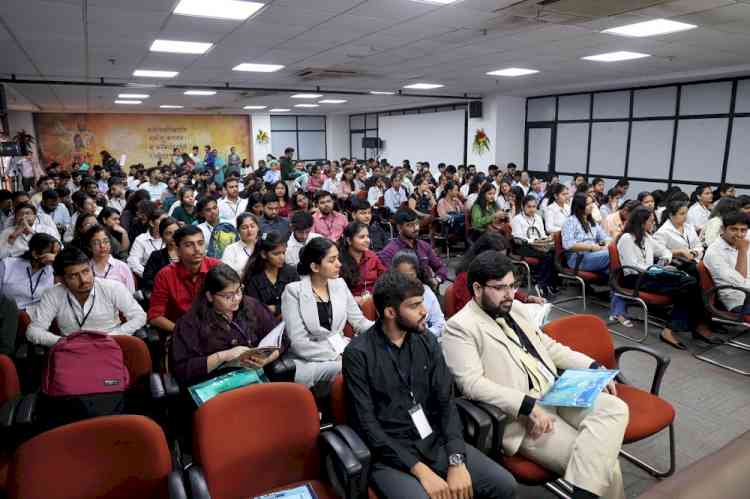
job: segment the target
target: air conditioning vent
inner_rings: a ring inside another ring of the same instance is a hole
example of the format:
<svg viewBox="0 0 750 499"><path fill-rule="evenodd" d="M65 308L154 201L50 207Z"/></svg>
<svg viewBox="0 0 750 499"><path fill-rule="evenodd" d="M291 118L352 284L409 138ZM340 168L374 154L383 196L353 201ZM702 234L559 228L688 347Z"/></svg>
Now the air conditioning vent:
<svg viewBox="0 0 750 499"><path fill-rule="evenodd" d="M355 70L328 68L305 68L295 73L298 79L306 81L352 78L367 76L362 73Z"/></svg>
<svg viewBox="0 0 750 499"><path fill-rule="evenodd" d="M674 0L526 0L498 8L494 11L498 16L488 21L485 29L501 30L517 28L525 23L519 18L526 19L527 24L574 24L588 22L599 18L613 16L670 2Z"/></svg>

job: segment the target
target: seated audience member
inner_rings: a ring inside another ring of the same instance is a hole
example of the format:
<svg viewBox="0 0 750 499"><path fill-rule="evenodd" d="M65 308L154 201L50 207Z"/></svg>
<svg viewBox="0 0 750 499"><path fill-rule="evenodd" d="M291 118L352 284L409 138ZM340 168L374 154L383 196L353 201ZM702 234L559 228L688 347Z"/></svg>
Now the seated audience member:
<svg viewBox="0 0 750 499"><path fill-rule="evenodd" d="M501 231L510 218L509 213L498 208L496 204L496 190L493 183L487 182L481 189L476 200L471 209L471 228L478 231Z"/></svg>
<svg viewBox="0 0 750 499"><path fill-rule="evenodd" d="M540 240L549 240L541 217L537 212L537 204L536 197L528 194L524 199L522 209L511 221L512 233L514 238L525 243L519 245L516 251L522 256L533 257L538 259L540 263L535 268L542 295L546 297L557 293L556 269L554 263L554 252L551 246L541 249L533 244Z"/></svg>
<svg viewBox="0 0 750 499"><path fill-rule="evenodd" d="M651 192L644 191L639 193L637 197L637 201L643 206L652 211L655 211L656 202L654 197Z"/></svg>
<svg viewBox="0 0 750 499"><path fill-rule="evenodd" d="M463 235L465 231L465 221L464 204L461 198L459 186L452 181L448 181L445 185L440 199L437 205L437 213L439 218L446 223L450 234Z"/></svg>
<svg viewBox="0 0 750 499"><path fill-rule="evenodd" d="M512 181L507 178L503 178L502 175L498 174L498 179L495 183L496 191L497 195L495 203L498 209L509 214L509 215L516 212L516 198L512 191Z"/></svg>
<svg viewBox="0 0 750 499"><path fill-rule="evenodd" d="M198 211L195 204L195 191L193 187L189 186L183 186L178 193L179 200L171 206L171 216L177 220L182 225L193 225L198 219Z"/></svg>
<svg viewBox="0 0 750 499"><path fill-rule="evenodd" d="M143 274L140 281L140 289L149 293L153 290L154 281L159 271L170 264L177 262L179 258L176 245L174 241L174 234L179 228L179 224L177 220L172 217L167 217L162 219L159 225L159 232L163 245L162 249L152 252L144 268Z"/></svg>
<svg viewBox="0 0 750 499"><path fill-rule="evenodd" d="M292 215L291 222L292 235L288 239L285 259L286 263L295 267L299 261L299 254L303 247L312 239L322 236L313 231L314 220L312 215L306 211L297 211Z"/></svg>
<svg viewBox="0 0 750 499"><path fill-rule="evenodd" d="M60 242L48 234L40 233L32 236L29 242L29 249L19 257L9 257L0 261L0 295L15 301L18 310L23 310L39 302L43 293L55 285L52 264L61 247Z"/></svg>
<svg viewBox="0 0 750 499"><path fill-rule="evenodd" d="M145 264L152 253L163 248L163 242L159 233L159 223L167 216L162 209L155 209L148 214L148 230L137 236L132 245L127 261L128 265L135 275L142 276Z"/></svg>
<svg viewBox="0 0 750 499"><path fill-rule="evenodd" d="M354 198L351 202L351 206L352 220L369 226L370 247L373 251L377 252L383 249L391 239L390 235L386 232L382 225L376 220L374 220L370 203L366 200Z"/></svg>
<svg viewBox="0 0 750 499"><path fill-rule="evenodd" d="M39 223L38 219L36 215L37 211L33 205L29 204L17 204L14 210L14 224L0 232L0 259L10 257L18 257L25 253L29 248L29 243L34 234L41 233L45 233L58 240L60 239L57 229L48 225Z"/></svg>
<svg viewBox="0 0 750 499"><path fill-rule="evenodd" d="M138 203L134 219L131 222L128 231L129 240L134 241L140 235L149 231L149 226L148 222L150 214L155 210L158 209L158 205L149 200L145 200Z"/></svg>
<svg viewBox="0 0 750 499"><path fill-rule="evenodd" d="M341 264L340 274L346 283L355 299L360 306L368 297L369 298L376 280L386 269L376 254L370 250L369 229L367 225L354 221L347 226L338 243L339 257Z"/></svg>
<svg viewBox="0 0 750 499"><path fill-rule="evenodd" d="M547 197L548 203L544 215L547 232L551 234L555 232L560 232L566 219L570 216L571 207L569 190L567 186L558 183L553 185L548 191Z"/></svg>
<svg viewBox="0 0 750 499"><path fill-rule="evenodd" d="M705 247L710 246L716 239L720 237L722 226L722 220L725 215L739 210L739 203L737 199L733 197L723 197L714 204L709 218L700 234L700 239Z"/></svg>
<svg viewBox="0 0 750 499"><path fill-rule="evenodd" d="M313 215L314 222L313 227L313 231L318 234L333 241L337 241L340 237L348 223L347 217L341 213L334 210L334 200L331 194L326 191L321 190L316 192L315 199L318 212Z"/></svg>
<svg viewBox="0 0 750 499"><path fill-rule="evenodd" d="M149 323L153 326L168 332L174 331L174 322L187 312L201 287L206 274L211 268L219 264L220 260L205 256L206 250L206 244L202 232L198 227L186 225L177 230L173 237L179 260L162 269L156 276L152 293L150 299L148 314Z"/></svg>
<svg viewBox="0 0 750 499"><path fill-rule="evenodd" d="M638 207L631 213L624 232L617 241L617 247L621 263L624 267L635 267L646 274L640 275L633 270L625 268L621 282L625 288L635 289L637 282L643 291L669 295L675 298L669 326L664 328L660 336L660 340L678 349L686 349L685 345L674 336L674 331L692 331L693 338L713 343L716 339L702 320L703 308L701 293L696 279L687 273L676 271L664 271L660 268L671 262L673 253L651 235L655 224L655 219L652 211L644 207Z"/></svg>
<svg viewBox="0 0 750 499"><path fill-rule="evenodd" d="M616 187L612 187L607 193L607 198L606 203L599 206L600 213L603 219L616 212L620 207L620 202L622 195L621 190Z"/></svg>
<svg viewBox="0 0 750 499"><path fill-rule="evenodd" d="M385 187L386 189L384 178L379 176L377 177L371 177L367 182L367 199L368 203L372 206L378 206L382 197L384 201Z"/></svg>
<svg viewBox="0 0 750 499"><path fill-rule="evenodd" d="M57 191L52 188L43 192L42 196L42 200L38 207L38 214L49 216L60 234L62 234L71 229L71 217L67 207L61 199Z"/></svg>
<svg viewBox="0 0 750 499"><path fill-rule="evenodd" d="M718 200L726 197L735 198L736 194L735 186L725 183L721 183L713 193L713 199L718 201Z"/></svg>
<svg viewBox="0 0 750 499"><path fill-rule="evenodd" d="M619 209L605 218L601 224L603 230L607 233L609 237L614 239L621 234L628 219L630 212L641 204L635 200L628 200Z"/></svg>
<svg viewBox="0 0 750 499"><path fill-rule="evenodd" d="M245 294L256 299L261 303L267 306L272 313L278 316L280 312L282 294L288 284L300 280L296 270L293 266L285 264L286 242L278 233L268 232L262 234L253 254L248 261L244 271L244 278Z"/></svg>
<svg viewBox="0 0 750 499"><path fill-rule="evenodd" d="M563 369L600 367L593 359L556 342L532 322L523 305L513 302L513 294L518 287L510 260L498 252L485 252L471 263L468 280L474 300L448 321L442 341L442 350L463 396L495 406L510 418L503 435L502 452L510 456L518 453L563 477L573 486L572 498L626 498L618 458L629 416L627 405L616 396L615 383L610 383L589 408L558 408L541 404L537 402L548 391Z"/></svg>
<svg viewBox="0 0 750 499"><path fill-rule="evenodd" d="M692 262L692 265L677 265L697 279L697 272L694 268L692 271L685 267L695 267L695 262L701 260L704 252L703 244L693 226L686 222L688 207L688 203L683 201L671 201L662 214L662 224L654 234L654 239L666 247L672 254L673 258L678 257L688 262Z"/></svg>
<svg viewBox="0 0 750 499"><path fill-rule="evenodd" d="M225 197L219 199L217 204L219 214L220 222L235 225L236 221L238 215L246 211L247 205L247 199L243 199L239 197L239 180L235 177L229 177L224 183Z"/></svg>
<svg viewBox="0 0 750 499"><path fill-rule="evenodd" d="M419 224L416 213L408 208L402 208L393 216L399 232L399 237L391 241L377 254L385 266L390 266L392 257L399 251L406 249L414 251L420 261L421 269L426 279L430 282L432 287L436 287L441 282L447 279L448 275L445 263L435 252L429 242L419 239Z"/></svg>
<svg viewBox="0 0 750 499"><path fill-rule="evenodd" d="M260 221L260 228L262 233L276 232L285 239L289 238L290 230L289 220L278 215L279 208L278 204L278 200L274 192L267 192L263 197L263 215Z"/></svg>
<svg viewBox="0 0 750 499"><path fill-rule="evenodd" d="M95 277L102 279L107 279L117 281L123 284L132 295L135 291L135 286L133 274L126 263L114 258L111 253L111 245L108 233L104 227L98 224L89 228L84 234L82 240L82 248L91 260L91 267Z"/></svg>
<svg viewBox="0 0 750 499"><path fill-rule="evenodd" d="M284 337L281 350L266 357L249 354L250 348L256 347L263 338L277 325L278 321L263 305L253 298L243 295L240 276L229 265L222 264L212 267L206 275L202 288L188 312L177 321L170 350L170 366L180 386L189 386L206 380L218 374L221 368L236 363L238 367L261 368L279 358L288 349L288 340Z"/></svg>
<svg viewBox="0 0 750 499"><path fill-rule="evenodd" d="M357 333L362 333L371 327L373 323L365 318L343 279L339 277L340 266L338 249L332 241L322 237L311 240L302 250L297 270L302 279L286 286L282 298L281 311L291 343L291 355L296 367L295 381L309 387L329 383L341 372L341 356L349 340L342 334L347 321Z"/></svg>
<svg viewBox="0 0 750 499"><path fill-rule="evenodd" d="M127 189L122 178L114 177L108 180L108 191L106 196L107 200L106 207L116 209L120 214L125 208L127 203L126 194Z"/></svg>
<svg viewBox="0 0 750 499"><path fill-rule="evenodd" d="M291 211L291 205L290 198L287 186L285 182L280 181L274 184L272 192L274 192L277 198L279 205L279 211L278 216L285 218L289 218Z"/></svg>
<svg viewBox="0 0 750 499"><path fill-rule="evenodd" d="M68 247L59 252L53 263L54 274L62 283L47 290L38 303L27 310L31 320L26 336L31 343L51 347L62 337L49 331L51 324L55 320L62 336L66 336L74 332L83 330L104 332L113 335L131 335L146 324L146 315L133 296L120 282L95 278L89 259L83 251L74 247ZM120 320L120 315L125 316L125 323Z"/></svg>
<svg viewBox="0 0 750 499"><path fill-rule="evenodd" d="M322 187L326 180L326 177L320 165L314 164L310 169L310 173L309 178L306 185L306 191L313 195L322 189Z"/></svg>
<svg viewBox="0 0 750 499"><path fill-rule="evenodd" d="M595 177L591 183L593 190L592 195L593 195L595 202L599 207L605 204L607 200L607 197L605 193L605 183L604 179L600 177Z"/></svg>
<svg viewBox="0 0 750 499"><path fill-rule="evenodd" d="M428 285L423 284L424 289L423 300L423 304L427 312L426 323L427 329L438 338L442 336L445 325L445 318L440 305L439 299ZM397 253L392 260L390 270L395 271L408 277L424 283L420 275L419 262L415 254L412 251L404 250Z"/></svg>
<svg viewBox="0 0 750 499"><path fill-rule="evenodd" d="M269 169L265 173L263 177L263 181L268 185L272 185L282 180L281 166L279 162L275 160L269 161Z"/></svg>
<svg viewBox="0 0 750 499"><path fill-rule="evenodd" d="M206 196L197 203L196 209L201 217L204 221L197 226L203 234L206 248L207 248L211 238L214 229L220 222L218 207L216 200L208 196Z"/></svg>
<svg viewBox="0 0 750 499"><path fill-rule="evenodd" d="M162 197L167 190L167 185L161 181L161 172L160 168L157 167L149 169L148 173L148 182L142 183L139 187L147 191L149 194L151 202L158 203L162 202Z"/></svg>
<svg viewBox="0 0 750 499"><path fill-rule="evenodd" d="M105 228L110 239L112 254L115 258L125 261L128 257L130 246L130 241L127 232L120 223L120 214L117 210L108 207L104 207L97 217L97 222Z"/></svg>
<svg viewBox="0 0 750 499"><path fill-rule="evenodd" d="M391 215L394 215L408 199L408 194L406 189L402 184L402 179L400 173L394 173L391 178L391 186L384 192L384 205L389 211Z"/></svg>
<svg viewBox="0 0 750 499"><path fill-rule="evenodd" d="M222 255L222 262L228 265L242 277L249 258L251 257L258 242L260 231L260 223L257 217L251 213L243 212L237 217L236 224L239 234L240 240L233 243L226 247Z"/></svg>
<svg viewBox="0 0 750 499"><path fill-rule="evenodd" d="M420 223L420 228L428 228L433 219L432 213L436 206L436 202L428 176L425 175L418 179L417 187L412 195L408 198L408 207L416 212Z"/></svg>
<svg viewBox="0 0 750 499"><path fill-rule="evenodd" d="M142 201L148 201L150 197L147 191L141 189L134 192L128 197L126 205L121 214L121 224L128 232L129 236L135 232L135 237L142 232L136 232L137 228L132 227L135 225L138 215L138 207ZM134 240L134 237L129 240Z"/></svg>
<svg viewBox="0 0 750 499"><path fill-rule="evenodd" d="M248 197L248 211L253 214L260 219L263 215L263 195L258 191L251 193Z"/></svg>
<svg viewBox="0 0 750 499"><path fill-rule="evenodd" d="M747 214L741 211L737 211L726 215L723 219L723 225L721 236L712 243L707 249L703 260L717 287L727 285L739 287L750 291L750 282L748 271L750 267L750 254L748 250L750 243L747 237L750 220ZM742 291L726 289L719 291L719 298L723 306L729 311L743 315L750 315L750 301Z"/></svg>
<svg viewBox="0 0 750 499"><path fill-rule="evenodd" d="M713 193L710 186L706 185L702 185L697 188L691 197L691 205L688 211L687 220L700 233L710 218L713 199Z"/></svg>
<svg viewBox="0 0 750 499"><path fill-rule="evenodd" d="M97 216L86 214L78 218L73 230L73 240L66 244L66 246L74 246L83 250L82 242L83 235L88 228L98 224Z"/></svg>
<svg viewBox="0 0 750 499"><path fill-rule="evenodd" d="M380 318L370 330L354 338L344 352L343 371L347 397L352 417L351 424L374 455L370 479L379 496L388 499L415 499L468 497L499 499L515 497L515 482L509 473L463 440L461 423L451 395L453 382L436 338L427 332L425 307L423 303L424 286L419 281L390 270L377 281L373 298ZM415 411L423 422L415 429Z"/></svg>

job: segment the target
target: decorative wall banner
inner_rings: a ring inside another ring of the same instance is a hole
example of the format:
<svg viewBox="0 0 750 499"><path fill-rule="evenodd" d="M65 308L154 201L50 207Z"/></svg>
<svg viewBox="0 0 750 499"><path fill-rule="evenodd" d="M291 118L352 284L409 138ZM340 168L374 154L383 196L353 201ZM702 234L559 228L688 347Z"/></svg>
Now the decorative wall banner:
<svg viewBox="0 0 750 499"><path fill-rule="evenodd" d="M127 165L142 163L147 167L155 166L158 160L169 162L174 147L178 147L184 152L190 153L193 146L198 145L203 156L204 145L210 145L217 150L224 159L233 145L240 157L252 161L252 145L250 117L246 115L227 116L155 114L69 114L35 113L34 118L40 152L45 161L56 161L65 167L69 166L74 159L85 160L91 164L98 164L101 150L106 150L116 158L120 158L123 154L127 156Z"/></svg>

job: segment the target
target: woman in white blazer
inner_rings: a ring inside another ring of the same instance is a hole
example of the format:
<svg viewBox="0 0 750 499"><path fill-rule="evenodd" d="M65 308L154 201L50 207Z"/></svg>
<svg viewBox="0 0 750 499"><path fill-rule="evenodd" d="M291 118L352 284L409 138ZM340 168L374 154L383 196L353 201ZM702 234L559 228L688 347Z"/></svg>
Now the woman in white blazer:
<svg viewBox="0 0 750 499"><path fill-rule="evenodd" d="M363 333L375 323L365 318L343 279L339 277L340 264L337 246L331 241L323 237L311 239L301 251L297 271L301 277L300 281L288 284L282 296L281 310L287 333L291 341L290 354L296 365L295 381L309 387L332 381L341 371L341 355L350 340L342 333L348 321L356 333Z"/></svg>

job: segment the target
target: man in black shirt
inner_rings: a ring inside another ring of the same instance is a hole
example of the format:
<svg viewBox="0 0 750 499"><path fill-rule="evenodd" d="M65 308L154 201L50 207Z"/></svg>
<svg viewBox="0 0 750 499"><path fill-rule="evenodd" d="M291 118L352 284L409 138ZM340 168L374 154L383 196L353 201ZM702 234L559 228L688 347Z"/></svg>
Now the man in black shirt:
<svg viewBox="0 0 750 499"><path fill-rule="evenodd" d="M436 339L426 329L426 310L423 303L423 284L397 272L386 272L375 284L373 298L380 318L369 331L353 339L343 354L343 372L353 425L373 453L372 483L381 496L388 499L468 499L474 497L499 499L515 497L515 482L508 472L463 441L461 423L451 396L453 382Z"/></svg>
<svg viewBox="0 0 750 499"><path fill-rule="evenodd" d="M390 235L386 233L382 226L377 220L373 220L372 208L369 202L365 199L354 198L351 203L351 211L353 220L367 225L369 229L370 245L370 249L377 252L383 249L391 239Z"/></svg>

